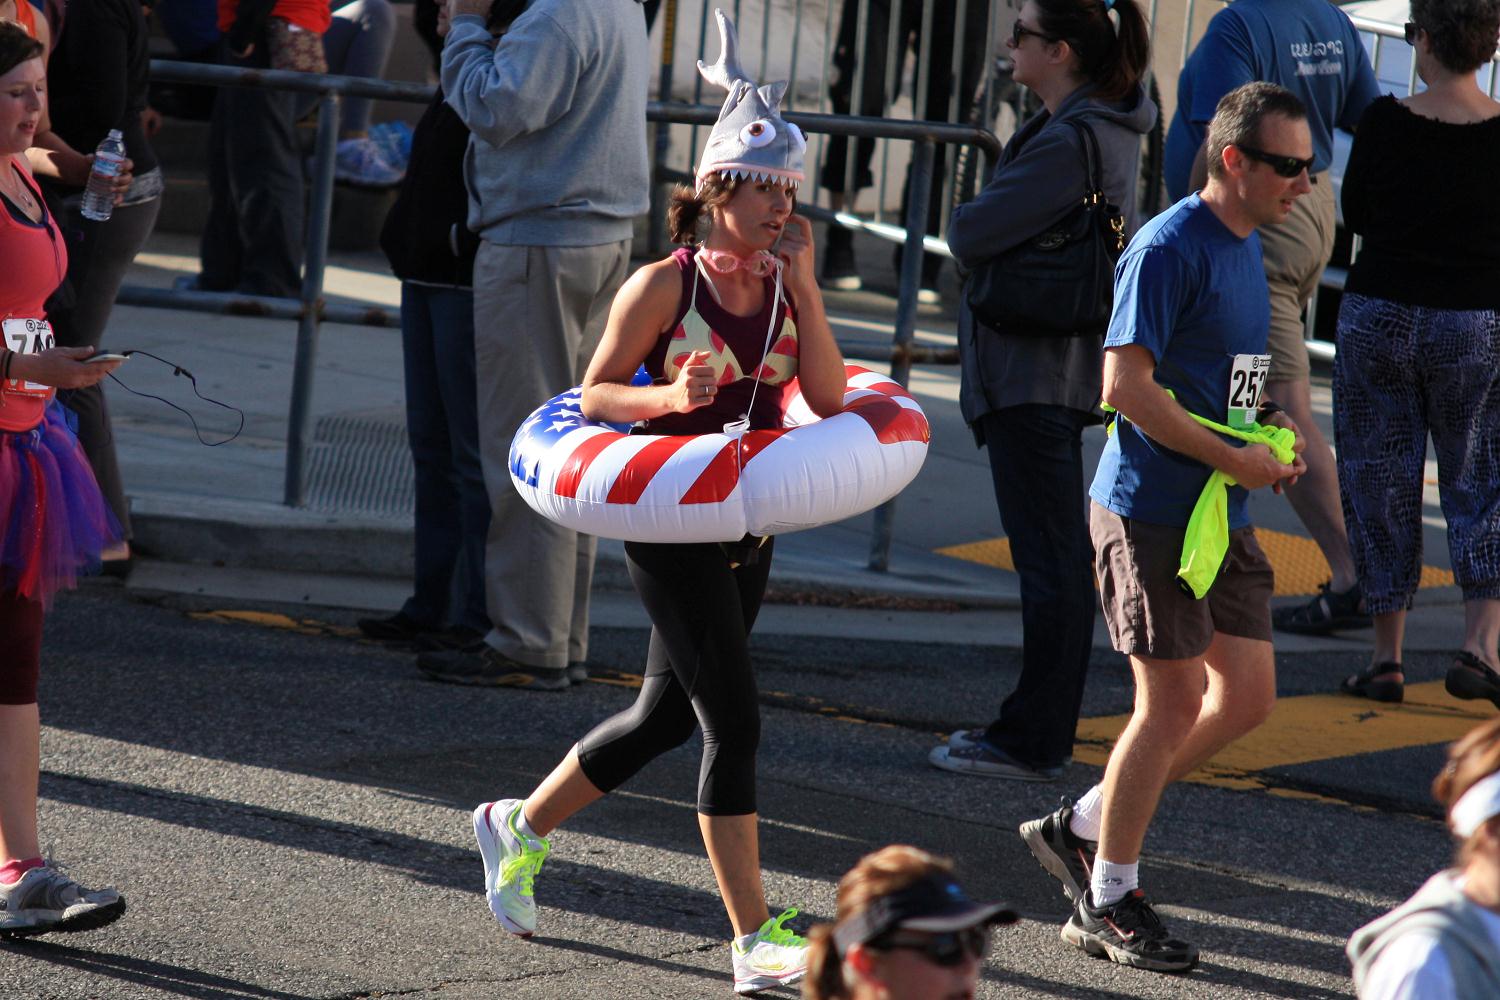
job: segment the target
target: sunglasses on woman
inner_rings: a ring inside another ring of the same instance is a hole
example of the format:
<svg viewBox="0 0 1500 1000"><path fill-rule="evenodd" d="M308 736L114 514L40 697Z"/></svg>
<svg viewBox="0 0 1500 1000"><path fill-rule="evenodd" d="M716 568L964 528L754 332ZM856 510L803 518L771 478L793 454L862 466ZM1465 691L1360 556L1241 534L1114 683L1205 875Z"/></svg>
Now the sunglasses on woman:
<svg viewBox="0 0 1500 1000"><path fill-rule="evenodd" d="M1055 43L1057 39L1025 26L1018 18L1013 24L1011 36L1011 47L1019 47L1022 43L1023 38L1028 35L1036 37L1046 43Z"/></svg>
<svg viewBox="0 0 1500 1000"><path fill-rule="evenodd" d="M1235 147L1248 157L1269 166L1277 175L1287 179L1294 179L1304 171L1310 171L1314 164L1314 158L1310 157L1305 159L1269 153L1256 148L1236 143Z"/></svg>
<svg viewBox="0 0 1500 1000"><path fill-rule="evenodd" d="M936 965L947 967L957 966L969 958L982 959L988 952L990 940L989 927L971 927L959 931L905 935L897 933L889 935L869 946L878 950L911 950L919 953Z"/></svg>

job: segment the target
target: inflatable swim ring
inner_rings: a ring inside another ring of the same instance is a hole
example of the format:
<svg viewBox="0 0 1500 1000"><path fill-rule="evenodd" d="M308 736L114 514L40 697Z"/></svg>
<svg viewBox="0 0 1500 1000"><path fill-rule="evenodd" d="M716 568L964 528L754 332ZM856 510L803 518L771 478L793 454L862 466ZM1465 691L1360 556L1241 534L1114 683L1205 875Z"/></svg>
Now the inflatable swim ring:
<svg viewBox="0 0 1500 1000"><path fill-rule="evenodd" d="M582 416L580 387L556 396L534 412L519 428L508 455L513 484L533 509L554 522L591 535L640 542L736 541L746 534L771 535L811 528L863 513L896 495L915 477L925 458L931 433L924 413L913 397L891 378L858 366L846 365L847 387L841 412L820 420L803 401L796 379L786 386L784 427L731 434L670 435L628 434L629 427L588 421Z"/></svg>

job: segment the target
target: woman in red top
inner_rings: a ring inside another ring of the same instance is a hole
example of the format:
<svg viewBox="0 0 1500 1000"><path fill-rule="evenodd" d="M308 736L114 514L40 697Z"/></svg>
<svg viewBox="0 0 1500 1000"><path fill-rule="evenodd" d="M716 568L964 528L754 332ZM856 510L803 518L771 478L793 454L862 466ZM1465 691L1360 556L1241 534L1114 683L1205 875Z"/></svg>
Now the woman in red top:
<svg viewBox="0 0 1500 1000"><path fill-rule="evenodd" d="M0 937L96 927L118 918L126 904L112 888L90 893L41 859L36 824L40 730L36 692L44 606L56 590L71 584L78 570L97 562L100 550L120 535L77 442L52 400L55 388L77 388L98 383L118 362L83 363L92 348L54 348L43 304L66 274L67 258L64 242L23 157L45 115L46 92L42 45L13 22L0 22L0 261L0 315L5 343L0 358L0 915Z"/></svg>

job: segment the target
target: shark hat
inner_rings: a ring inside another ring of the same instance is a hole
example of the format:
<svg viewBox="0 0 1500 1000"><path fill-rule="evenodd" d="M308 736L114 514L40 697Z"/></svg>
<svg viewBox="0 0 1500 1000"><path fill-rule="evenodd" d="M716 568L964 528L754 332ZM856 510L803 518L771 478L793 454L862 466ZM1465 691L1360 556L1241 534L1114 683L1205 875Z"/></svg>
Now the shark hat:
<svg viewBox="0 0 1500 1000"><path fill-rule="evenodd" d="M729 92L703 151L696 177L699 190L709 177L779 181L795 189L804 179L805 138L799 127L782 119L778 109L788 85L785 80L757 87L739 64L737 37L733 22L723 11L715 9L721 40L721 56L711 67L700 60L696 65L705 80Z"/></svg>

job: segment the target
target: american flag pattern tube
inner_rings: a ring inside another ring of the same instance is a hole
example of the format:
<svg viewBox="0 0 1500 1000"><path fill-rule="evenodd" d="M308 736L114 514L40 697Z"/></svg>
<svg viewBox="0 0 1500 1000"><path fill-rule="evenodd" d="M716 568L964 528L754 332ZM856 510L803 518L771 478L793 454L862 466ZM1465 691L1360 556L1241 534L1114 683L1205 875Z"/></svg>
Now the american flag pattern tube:
<svg viewBox="0 0 1500 1000"><path fill-rule="evenodd" d="M733 434L668 435L628 434L629 427L592 422L582 417L579 387L558 395L537 409L518 429L509 452L513 485L532 508L554 522L587 534L630 541L657 542L737 541L746 534L771 535L811 528L860 514L892 498L916 477L928 450L930 427L921 407L905 389L885 375L846 364L847 387L841 412L821 420L805 405L796 380L786 386L784 427Z"/></svg>

